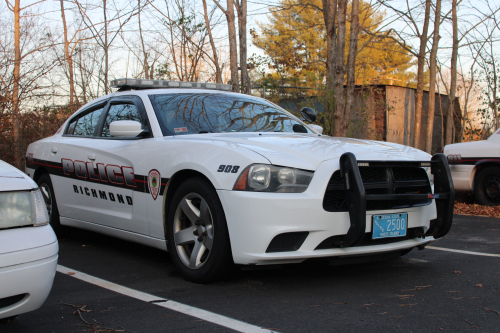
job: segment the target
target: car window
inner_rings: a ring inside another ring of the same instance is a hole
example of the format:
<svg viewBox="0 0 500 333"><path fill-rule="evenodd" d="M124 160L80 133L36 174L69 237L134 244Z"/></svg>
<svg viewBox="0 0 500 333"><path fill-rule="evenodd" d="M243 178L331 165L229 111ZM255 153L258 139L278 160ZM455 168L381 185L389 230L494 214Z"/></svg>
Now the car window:
<svg viewBox="0 0 500 333"><path fill-rule="evenodd" d="M72 120L68 127L67 134L79 136L93 136L96 126L98 125L99 119L104 109L104 105L102 107L84 115L76 118Z"/></svg>
<svg viewBox="0 0 500 333"><path fill-rule="evenodd" d="M298 121L292 118L278 107L262 99L243 95L187 93L183 94L163 94L154 96L155 108L160 120L167 129L170 135L194 134L199 133L244 132L295 132L310 133L310 131Z"/></svg>
<svg viewBox="0 0 500 333"><path fill-rule="evenodd" d="M103 137L112 137L109 130L109 126L112 122L122 120L132 120L137 121L142 123L140 116L139 111L135 105L131 104L114 104L110 106L108 113L106 117L101 135Z"/></svg>

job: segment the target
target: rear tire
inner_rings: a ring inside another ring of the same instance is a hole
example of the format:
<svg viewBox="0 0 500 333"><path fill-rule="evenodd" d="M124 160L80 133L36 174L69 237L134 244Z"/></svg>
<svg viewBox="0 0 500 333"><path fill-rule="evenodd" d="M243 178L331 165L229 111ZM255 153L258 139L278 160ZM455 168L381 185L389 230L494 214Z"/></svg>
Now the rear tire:
<svg viewBox="0 0 500 333"><path fill-rule="evenodd" d="M202 178L191 178L182 183L175 193L168 211L166 227L169 253L174 264L184 278L195 283L207 283L219 280L226 277L234 265L232 257L230 241L225 216L222 205L214 188L209 182Z"/></svg>
<svg viewBox="0 0 500 333"><path fill-rule="evenodd" d="M480 171L475 180L474 185L474 193L476 200L480 205L495 206L500 205L500 168L492 166L493 167L488 167Z"/></svg>
<svg viewBox="0 0 500 333"><path fill-rule="evenodd" d="M56 200L54 192L52 183L49 174L45 173L38 179L37 183L40 189L46 204L49 216L50 224L57 236L62 236L64 231L64 227L60 223L60 218Z"/></svg>

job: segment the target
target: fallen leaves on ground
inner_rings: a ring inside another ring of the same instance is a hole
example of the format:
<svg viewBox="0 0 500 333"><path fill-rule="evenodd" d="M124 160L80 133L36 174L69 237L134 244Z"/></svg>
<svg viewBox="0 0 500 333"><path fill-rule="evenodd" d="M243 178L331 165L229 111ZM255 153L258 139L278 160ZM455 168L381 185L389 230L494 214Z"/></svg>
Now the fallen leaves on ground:
<svg viewBox="0 0 500 333"><path fill-rule="evenodd" d="M485 206L477 204L475 200L473 192L465 191L456 191L454 211L454 214L474 215L481 216L500 217L500 206Z"/></svg>

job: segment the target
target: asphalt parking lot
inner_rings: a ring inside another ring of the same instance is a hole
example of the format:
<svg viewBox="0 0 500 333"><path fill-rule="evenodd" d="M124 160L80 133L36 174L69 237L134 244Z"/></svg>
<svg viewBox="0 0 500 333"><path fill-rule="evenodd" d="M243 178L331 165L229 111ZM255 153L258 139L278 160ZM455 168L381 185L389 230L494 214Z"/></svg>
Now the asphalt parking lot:
<svg viewBox="0 0 500 333"><path fill-rule="evenodd" d="M8 324L0 324L0 332L229 332L238 327L245 331L256 330L282 332L362 332L375 331L398 332L439 332L443 331L464 332L500 332L500 257L470 254L500 254L500 219L456 215L451 233L431 246L447 250L427 249L423 251L414 250L404 257L382 262L331 267L316 263L284 266L280 269L252 271L239 271L227 281L206 285L199 285L184 281L176 272L167 253L158 250L85 231L73 230L68 238L60 239L59 265L62 272L57 272L52 292L41 309L22 315ZM448 250L459 250L467 252L452 252ZM212 322L205 320L208 315Z"/></svg>

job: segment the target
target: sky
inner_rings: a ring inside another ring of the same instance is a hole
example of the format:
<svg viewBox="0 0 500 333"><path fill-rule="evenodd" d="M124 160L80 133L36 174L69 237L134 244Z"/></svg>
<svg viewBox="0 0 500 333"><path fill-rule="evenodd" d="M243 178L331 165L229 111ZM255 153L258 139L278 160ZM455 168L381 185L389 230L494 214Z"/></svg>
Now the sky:
<svg viewBox="0 0 500 333"><path fill-rule="evenodd" d="M270 0L266 1L252 0L248 2L248 24L247 28L248 48L248 56L250 57L254 54L265 56L264 52L252 44L249 29L258 29L257 22L266 23L268 12L279 4L279 0ZM459 30L465 31L477 23L479 14L489 11L487 0L461 0L459 8ZM125 43L118 37L114 43L113 62L113 77L123 77L133 72L133 65L130 61L131 53L125 50ZM32 7L43 13L44 21L54 28L56 32L61 32L61 19L59 1L45 1ZM389 9L381 7L386 13L387 25L383 26L383 29L393 28L400 32L407 43L417 48L419 43L417 39L410 37L413 33L410 27ZM451 53L451 26L448 22L442 25L440 33L441 37L440 42L439 59L447 67ZM149 5L143 17L144 30L151 35L156 31L161 24L158 19L162 16ZM218 45L223 49L227 49L227 27L222 13L217 10L221 24L214 28L214 34L219 40ZM460 51L462 65L466 68L471 62L474 55L464 46ZM124 30L125 35L135 34L137 29L137 16L127 24ZM13 19L11 13L6 10L4 1L0 5L0 19L5 20ZM407 1L399 0L385 0L388 4L400 9L405 9ZM136 4L125 0L116 0L111 3L123 8ZM164 0L151 0L153 5L160 9L165 10ZM443 14L451 10L451 0L443 0ZM91 18L97 22L101 19L96 11L91 13ZM37 3L37 0L21 0L21 5ZM490 0L489 4L493 7L500 7L500 1ZM500 55L500 43L496 41L494 48L496 53ZM65 13L69 22L73 21L73 16L69 10ZM419 8L412 8L412 13L419 19ZM198 19L203 7L197 6L196 8ZM209 7L214 5L212 0L207 0ZM69 0L66 4L66 8L72 7ZM409 0L410 6L418 0ZM225 1L221 1L222 6L225 6ZM433 31L431 25L429 32ZM186 4L191 2L186 0Z"/></svg>

